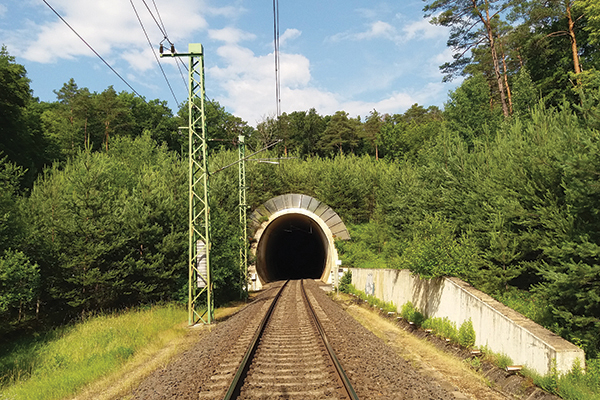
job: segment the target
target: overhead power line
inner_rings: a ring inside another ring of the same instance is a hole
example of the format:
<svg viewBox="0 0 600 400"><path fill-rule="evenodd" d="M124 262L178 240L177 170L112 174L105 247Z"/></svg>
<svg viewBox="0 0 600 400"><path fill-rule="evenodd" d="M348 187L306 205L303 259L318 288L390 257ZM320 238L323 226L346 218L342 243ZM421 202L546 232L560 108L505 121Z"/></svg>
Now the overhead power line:
<svg viewBox="0 0 600 400"><path fill-rule="evenodd" d="M168 79L164 70L155 52L154 47L151 42L142 21L132 0L129 1L135 13L142 30L143 31L149 45L159 67L165 80L179 109L180 105L179 102Z"/></svg>
<svg viewBox="0 0 600 400"><path fill-rule="evenodd" d="M70 25L68 23L46 0L42 0L61 20L66 26L70 28L85 45L117 76L139 97L146 103L146 100L109 64L91 45L87 43L85 39Z"/></svg>
<svg viewBox="0 0 600 400"><path fill-rule="evenodd" d="M275 67L276 89L276 103L277 117L279 118L281 114L280 84L280 71L279 48L279 36L279 9L278 0L273 0L274 31L274 45Z"/></svg>
<svg viewBox="0 0 600 400"><path fill-rule="evenodd" d="M174 45L172 41L169 39L167 31L159 11L155 0L152 0L154 8L156 12L157 17L155 17L152 11L146 1L147 0L142 0L142 1L158 28L161 32L163 36L164 40L166 40L170 45ZM185 87L187 88L187 82L184 76L179 64L183 65L187 69L185 65L184 61L179 58L176 59L176 64L182 78Z"/></svg>
<svg viewBox="0 0 600 400"><path fill-rule="evenodd" d="M155 0L152 0L155 10L159 19L159 20L164 32L165 32L165 35L167 35L166 29L157 6Z"/></svg>

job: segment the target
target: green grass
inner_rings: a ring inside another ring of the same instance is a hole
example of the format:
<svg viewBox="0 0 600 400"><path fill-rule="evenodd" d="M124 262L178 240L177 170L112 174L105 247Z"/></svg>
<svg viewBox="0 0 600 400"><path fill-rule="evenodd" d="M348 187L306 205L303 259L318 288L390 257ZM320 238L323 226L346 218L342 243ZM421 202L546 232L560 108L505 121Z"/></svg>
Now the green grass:
<svg viewBox="0 0 600 400"><path fill-rule="evenodd" d="M381 309L385 312L397 312L397 308L393 303L389 302L385 302L371 295L367 295L363 292L357 289L352 285L348 285L348 289L347 293L355 295L363 301L367 301L370 306Z"/></svg>
<svg viewBox="0 0 600 400"><path fill-rule="evenodd" d="M25 339L15 343L0 354L0 399L22 400L21 399L43 400L59 399L74 395L84 386L116 370L138 352L151 343L161 340L161 335L168 331L177 330L183 335L187 318L187 311L179 306L167 305L109 315L94 317L82 322L66 327L60 328L39 337Z"/></svg>
<svg viewBox="0 0 600 400"><path fill-rule="evenodd" d="M451 321L446 317L441 318L429 318L424 321L422 325L423 329L431 329L434 335L444 339L449 338L453 343L458 343L458 330L455 323Z"/></svg>
<svg viewBox="0 0 600 400"><path fill-rule="evenodd" d="M568 400L600 400L600 359L591 359L586 361L587 366L585 374L579 363L575 364L570 372L562 375L558 375L555 366L551 373L543 377L529 371L525 371L525 375L530 376L536 385L541 387L547 391Z"/></svg>

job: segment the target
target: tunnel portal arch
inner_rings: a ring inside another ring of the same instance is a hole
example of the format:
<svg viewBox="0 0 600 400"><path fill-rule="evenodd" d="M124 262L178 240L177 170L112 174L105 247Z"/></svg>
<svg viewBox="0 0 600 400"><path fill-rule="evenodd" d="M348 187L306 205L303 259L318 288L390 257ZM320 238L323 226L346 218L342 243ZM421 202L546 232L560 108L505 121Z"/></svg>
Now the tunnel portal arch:
<svg viewBox="0 0 600 400"><path fill-rule="evenodd" d="M335 239L348 240L350 236L344 223L336 212L326 204L310 196L301 194L286 194L272 198L254 210L250 216L253 240L251 249L255 257L255 263L249 267L251 290L260 290L263 284L274 281L284 279L315 278L327 283L337 284L337 275L338 255L334 243Z"/></svg>

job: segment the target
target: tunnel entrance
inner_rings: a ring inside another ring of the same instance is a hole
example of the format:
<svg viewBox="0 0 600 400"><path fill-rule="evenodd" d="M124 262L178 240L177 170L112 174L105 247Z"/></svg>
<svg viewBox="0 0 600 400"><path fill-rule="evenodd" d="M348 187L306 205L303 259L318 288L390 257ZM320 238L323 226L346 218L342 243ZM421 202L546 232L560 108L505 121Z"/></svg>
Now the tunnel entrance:
<svg viewBox="0 0 600 400"><path fill-rule="evenodd" d="M258 248L259 253L264 256L264 264L267 281L308 278L320 279L325 269L328 243L325 234L318 224L310 218L302 214L288 214L280 217L270 223L265 230Z"/></svg>
<svg viewBox="0 0 600 400"><path fill-rule="evenodd" d="M339 259L335 245L335 239L348 240L350 237L344 223L335 211L324 203L310 196L301 194L286 194L272 198L255 209L249 217L253 241L251 249L256 258L254 263L249 266L249 290L260 290L265 283L286 279L319 279L326 283L337 284Z"/></svg>

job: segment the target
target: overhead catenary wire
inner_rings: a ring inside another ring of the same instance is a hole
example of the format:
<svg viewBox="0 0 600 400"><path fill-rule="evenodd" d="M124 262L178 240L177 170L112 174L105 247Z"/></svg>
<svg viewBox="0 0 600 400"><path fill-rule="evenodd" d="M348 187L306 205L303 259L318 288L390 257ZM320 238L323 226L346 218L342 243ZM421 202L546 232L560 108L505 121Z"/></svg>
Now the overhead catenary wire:
<svg viewBox="0 0 600 400"><path fill-rule="evenodd" d="M279 22L279 9L278 0L273 0L273 6L274 28L274 47L275 69L276 91L276 108L277 118L279 119L281 112L280 85L280 70L279 47L280 39Z"/></svg>
<svg viewBox="0 0 600 400"><path fill-rule="evenodd" d="M161 25L166 36L167 35L168 37L167 32L165 26L159 11L156 3L155 0L152 0L154 7L154 8L156 12Z"/></svg>
<svg viewBox="0 0 600 400"><path fill-rule="evenodd" d="M167 40L169 44L173 44L168 38L168 36L165 29L164 30L164 25L161 25L156 18L152 12L146 1L147 0L142 0L142 4L143 3L155 22L157 26L163 35L166 40Z"/></svg>
<svg viewBox="0 0 600 400"><path fill-rule="evenodd" d="M147 0L141 0L162 34L164 39L171 45L175 44L170 40L165 26L157 6L155 0L152 0L154 8L156 12L157 17L155 17L152 11L146 1ZM179 64L183 65L187 69L184 62L179 58L176 59L176 64L182 78L183 83L187 88L187 83Z"/></svg>
<svg viewBox="0 0 600 400"><path fill-rule="evenodd" d="M134 94L135 94L145 102L146 102L145 98L141 95L112 67L92 46L71 26L46 0L42 0L59 18L63 23L73 31L76 35L96 56L118 77L132 90Z"/></svg>
<svg viewBox="0 0 600 400"><path fill-rule="evenodd" d="M180 105L179 102L168 79L160 61L154 50L154 47L151 42L146 30L134 4L132 0L129 1L135 13L142 30L143 31L149 45L158 65L167 84L176 103L179 109Z"/></svg>

